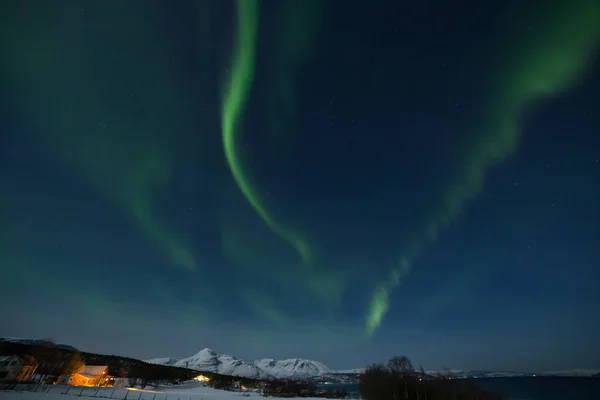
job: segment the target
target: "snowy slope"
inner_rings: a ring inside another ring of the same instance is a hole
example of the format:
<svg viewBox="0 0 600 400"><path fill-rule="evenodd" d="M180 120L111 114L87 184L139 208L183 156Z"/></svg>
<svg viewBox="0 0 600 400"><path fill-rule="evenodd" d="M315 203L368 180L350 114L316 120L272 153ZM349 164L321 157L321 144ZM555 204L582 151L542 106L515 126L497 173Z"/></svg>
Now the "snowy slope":
<svg viewBox="0 0 600 400"><path fill-rule="evenodd" d="M497 371L477 370L458 371L458 372L454 369L450 375L459 378L490 378L513 377L518 377L529 376L532 374L527 374L523 372L517 371ZM444 375L444 371L440 374Z"/></svg>
<svg viewBox="0 0 600 400"><path fill-rule="evenodd" d="M178 360L170 358L157 358L145 361L154 364L169 365L203 371L208 371L221 374L260 379L303 379L318 376L329 372L329 368L320 362L302 359L272 360L274 359L261 359L251 362L246 362L232 356L218 353L207 348L190 357Z"/></svg>
<svg viewBox="0 0 600 400"><path fill-rule="evenodd" d="M219 354L210 349L206 348L192 356L178 361L171 365L202 371L208 371L221 374L260 379L268 379L272 377L269 374L257 367L251 363L247 363L232 356Z"/></svg>
<svg viewBox="0 0 600 400"><path fill-rule="evenodd" d="M252 363L269 374L279 379L285 379L289 378L300 379L308 378L317 376L330 372L329 368L320 362L302 359L298 359L276 360L264 358L255 361Z"/></svg>
<svg viewBox="0 0 600 400"><path fill-rule="evenodd" d="M71 389L67 394L63 393L69 388L62 385L52 385L37 387L38 392L26 391L0 391L0 397L3 400L97 400L108 399L119 400L126 399L147 400L155 400L159 398L163 400L239 400L243 399L252 400L266 400L255 391L248 391L243 393L220 390L202 386L197 383L193 385L185 385L170 387L162 387L156 390L148 389L136 389L134 393L124 388L102 387L79 387ZM291 398L290 400L324 400L321 398Z"/></svg>
<svg viewBox="0 0 600 400"><path fill-rule="evenodd" d="M571 369L573 370L552 371L548 371L539 375L550 376L559 376L580 377L589 377L594 376L600 374L600 370L586 369Z"/></svg>

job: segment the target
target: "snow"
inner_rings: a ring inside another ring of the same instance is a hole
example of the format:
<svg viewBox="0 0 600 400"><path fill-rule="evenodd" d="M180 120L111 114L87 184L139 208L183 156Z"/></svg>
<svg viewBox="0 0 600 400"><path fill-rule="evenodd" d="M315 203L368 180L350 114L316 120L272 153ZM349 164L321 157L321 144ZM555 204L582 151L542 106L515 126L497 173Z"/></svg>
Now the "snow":
<svg viewBox="0 0 600 400"><path fill-rule="evenodd" d="M571 369L573 370L551 371L546 372L539 374L545 376L560 376L581 377L590 377L600 373L600 370L596 369Z"/></svg>
<svg viewBox="0 0 600 400"><path fill-rule="evenodd" d="M202 371L208 371L221 374L259 379L286 379L290 378L299 379L303 379L322 375L330 372L329 368L320 362L316 361L301 359L273 360L275 359L260 359L255 361L247 362L232 356L218 353L211 349L205 348L196 354L190 357L178 360L171 358L154 358L145 362L156 364L177 366Z"/></svg>
<svg viewBox="0 0 600 400"><path fill-rule="evenodd" d="M108 366L94 365L86 365L80 372L80 374L87 374L93 376L99 376L103 374L108 368Z"/></svg>
<svg viewBox="0 0 600 400"><path fill-rule="evenodd" d="M284 360L260 359L252 362L257 366L271 375L279 379L288 378L307 378L322 375L330 372L329 368L320 362L302 359L288 359Z"/></svg>
<svg viewBox="0 0 600 400"><path fill-rule="evenodd" d="M176 361L170 365L192 369L200 371L208 371L226 375L263 379L273 378L269 374L257 367L251 363L247 363L232 356L219 354L207 348L202 350L193 356Z"/></svg>
<svg viewBox="0 0 600 400"><path fill-rule="evenodd" d="M448 370L436 371L426 371L426 374L434 376L442 375L443 376L451 376L455 378L489 378L512 377L520 377L532 375L527 373L516 371L499 371L477 370L446 369Z"/></svg>
<svg viewBox="0 0 600 400"><path fill-rule="evenodd" d="M151 390L131 390L123 388L115 388L71 387L59 385L51 385L40 388L41 392L19 391L0 391L0 399L5 400L96 400L100 399L127 400L242 400L246 399L253 400L263 400L264 398L257 393L252 391L242 392L236 392L224 391L202 386L198 383L190 383L181 386ZM317 400L310 398L302 398L302 400Z"/></svg>

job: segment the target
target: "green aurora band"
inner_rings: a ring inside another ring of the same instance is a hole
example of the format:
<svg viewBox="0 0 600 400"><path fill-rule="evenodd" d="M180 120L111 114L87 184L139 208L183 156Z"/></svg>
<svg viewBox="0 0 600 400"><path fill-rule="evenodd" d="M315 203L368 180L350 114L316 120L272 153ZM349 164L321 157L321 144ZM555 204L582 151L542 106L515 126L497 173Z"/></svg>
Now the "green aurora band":
<svg viewBox="0 0 600 400"><path fill-rule="evenodd" d="M14 95L25 119L31 120L57 158L79 173L89 186L102 193L127 215L144 234L164 252L173 264L185 270L197 269L197 264L187 244L160 219L156 209L159 195L169 186L175 149L163 133L185 131L191 120L185 109L176 71L172 69L165 49L169 43L161 43L152 24L139 17L140 10L134 5L119 3L117 11L112 5L99 19L110 21L110 29L101 32L102 42L119 45L109 46L91 45L94 31L82 24L75 31L54 25L52 7L35 9L32 18L26 5L18 4L16 12L26 17L9 20L0 28L5 46L19 56L6 60L6 78L21 85ZM521 43L516 57L508 57L491 93L484 126L474 131L482 132L464 151L461 168L445 191L439 207L431 212L422 229L408 246L402 248L401 261L389 271L387 279L374 290L366 318L366 332L370 335L377 329L389 307L391 290L398 286L423 248L460 214L465 201L480 192L488 168L505 160L517 147L519 118L530 104L570 88L583 76L587 62L600 40L600 0L573 0L541 12L546 25ZM223 96L221 126L224 152L235 181L247 201L269 229L296 249L306 265L314 259L314 252L305 239L285 228L270 213L241 157L239 145L241 121L252 87L255 69L258 26L258 0L237 0L237 31L230 78ZM284 17L295 24L282 24L282 49L287 51L278 61L282 67L276 80L277 92L284 97L280 121L292 112L294 96L291 79L308 52L312 39L299 36L304 26L293 12L287 12ZM346 285L338 271L295 271L292 281L299 286L305 283L321 300L335 292L333 303L339 302ZM258 315L264 314L266 320L288 322L271 296L247 290L242 295ZM165 302L176 302L176 293L161 293ZM115 68L113 57L131 62ZM284 125L275 121L276 133L285 133ZM146 111L144 118L136 116L141 103ZM285 3L294 10L303 1ZM286 42L298 40L298 48ZM34 26L24 34L23 26ZM109 84L116 75L120 82ZM121 82L131 82L126 88Z"/></svg>
<svg viewBox="0 0 600 400"><path fill-rule="evenodd" d="M231 71L231 76L226 89L222 109L222 139L226 158L234 178L240 189L250 204L272 231L289 243L296 249L306 263L310 258L309 246L301 238L287 231L269 214L259 193L254 186L249 175L245 169L238 150L239 127L244 109L249 96L254 76L258 25L258 0L237 0L237 22L238 26Z"/></svg>
<svg viewBox="0 0 600 400"><path fill-rule="evenodd" d="M176 76L169 66L163 44L156 36L151 21L134 3L120 3L109 7L97 9L98 19L111 22L101 26L72 23L56 29L53 18L60 9L50 5L30 10L26 5L18 4L12 12L13 18L1 26L0 32L5 39L2 44L13 54L20 54L6 63L7 76L14 82L22 82L14 94L25 120L29 120L39 133L42 143L55 153L56 157L75 171L93 188L108 198L123 212L129 215L138 228L162 250L173 265L186 270L193 270L197 267L193 254L183 239L170 230L157 215L155 203L157 197L171 181L172 146L163 133L184 127L190 119L183 109ZM138 116L141 103L149 111L145 119ZM125 61L117 70L111 56ZM22 48L30 49L24 54Z"/></svg>
<svg viewBox="0 0 600 400"><path fill-rule="evenodd" d="M458 175L443 193L442 203L429 217L420 236L416 237L412 244L404 249L404 254L398 266L390 271L390 278L374 290L366 317L366 331L369 336L378 328L389 307L389 297L391 290L399 285L402 279L410 270L410 265L426 245L435 240L440 230L450 224L460 213L466 200L476 195L483 187L485 171L508 158L516 148L519 134L519 118L533 102L569 89L584 76L589 61L600 42L600 0L576 0L562 2L563 6L549 7L545 10L535 10L543 19L542 28L523 40L515 57L505 66L503 76L499 78L497 87L493 89L493 103L488 107L487 118L482 132L466 149Z"/></svg>

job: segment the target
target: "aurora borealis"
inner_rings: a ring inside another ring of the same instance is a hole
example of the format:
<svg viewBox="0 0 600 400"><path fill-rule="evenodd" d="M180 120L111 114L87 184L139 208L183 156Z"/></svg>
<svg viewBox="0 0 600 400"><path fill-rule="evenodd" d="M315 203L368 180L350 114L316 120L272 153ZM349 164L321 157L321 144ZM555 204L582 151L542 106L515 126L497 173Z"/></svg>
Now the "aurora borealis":
<svg viewBox="0 0 600 400"><path fill-rule="evenodd" d="M600 4L597 0L467 2L461 8L441 0L419 4L381 0L365 4L329 0L133 1L121 2L9 0L2 15L2 93L0 263L5 284L0 296L6 336L49 336L87 350L141 357L186 356L205 346L241 357L299 357L319 359L334 368L355 368L401 353L428 367L520 369L598 368L600 323L597 317L600 244Z"/></svg>

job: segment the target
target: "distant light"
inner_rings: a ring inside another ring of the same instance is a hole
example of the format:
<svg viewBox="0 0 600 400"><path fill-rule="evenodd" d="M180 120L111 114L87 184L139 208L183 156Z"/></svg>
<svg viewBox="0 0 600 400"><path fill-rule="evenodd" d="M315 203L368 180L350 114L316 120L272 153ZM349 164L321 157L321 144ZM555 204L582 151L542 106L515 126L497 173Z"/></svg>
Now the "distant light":
<svg viewBox="0 0 600 400"><path fill-rule="evenodd" d="M533 377L536 377L536 374L533 374Z"/></svg>

